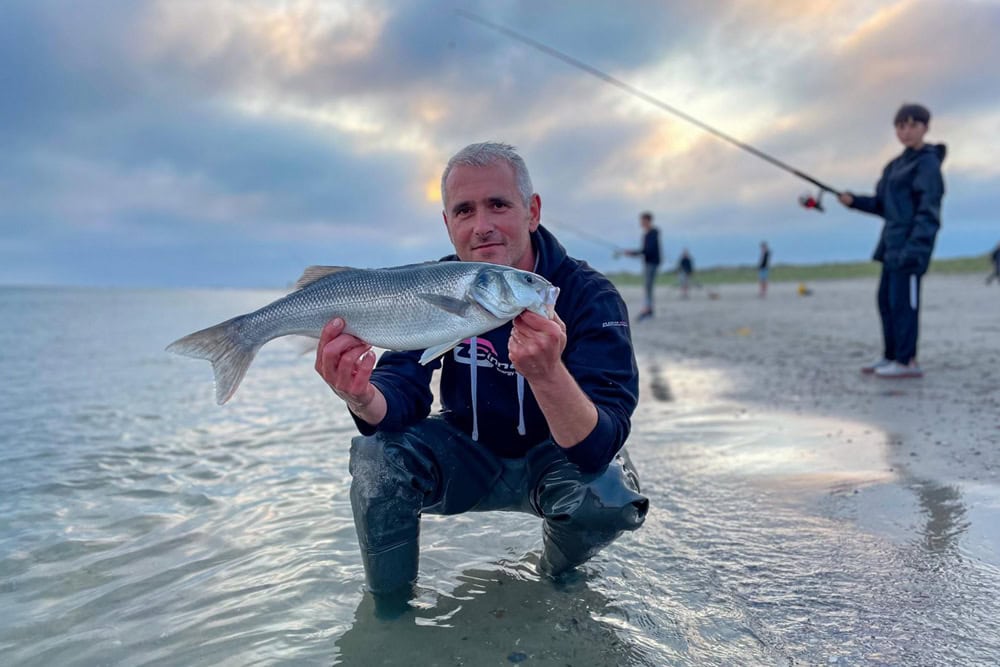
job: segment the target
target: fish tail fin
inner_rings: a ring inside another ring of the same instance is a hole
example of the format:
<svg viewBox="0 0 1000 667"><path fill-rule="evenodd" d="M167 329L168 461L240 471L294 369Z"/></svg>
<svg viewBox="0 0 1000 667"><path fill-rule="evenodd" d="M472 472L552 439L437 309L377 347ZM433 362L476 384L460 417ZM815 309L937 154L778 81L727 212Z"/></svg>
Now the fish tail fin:
<svg viewBox="0 0 1000 667"><path fill-rule="evenodd" d="M228 401L236 391L259 349L259 345L247 344L239 334L239 324L242 316L193 333L179 339L167 346L166 351L194 358L205 359L211 362L214 373L217 404L221 405Z"/></svg>

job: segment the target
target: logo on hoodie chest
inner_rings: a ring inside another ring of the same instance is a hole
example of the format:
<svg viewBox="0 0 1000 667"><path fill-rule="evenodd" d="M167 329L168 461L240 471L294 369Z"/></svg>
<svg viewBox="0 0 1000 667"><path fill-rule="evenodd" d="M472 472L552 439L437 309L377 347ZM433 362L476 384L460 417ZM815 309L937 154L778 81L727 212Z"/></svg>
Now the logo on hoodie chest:
<svg viewBox="0 0 1000 667"><path fill-rule="evenodd" d="M476 337L476 366L481 367L491 368L505 376L516 376L516 371L511 363L501 359L494 345L488 339ZM452 354L454 362L465 365L472 365L472 337L458 344L453 350Z"/></svg>

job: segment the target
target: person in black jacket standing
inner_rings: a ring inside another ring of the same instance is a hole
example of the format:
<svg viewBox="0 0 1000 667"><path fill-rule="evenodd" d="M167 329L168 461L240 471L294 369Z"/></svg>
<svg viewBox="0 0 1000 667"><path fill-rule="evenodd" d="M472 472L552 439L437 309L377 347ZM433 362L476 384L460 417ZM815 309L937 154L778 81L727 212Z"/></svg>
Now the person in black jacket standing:
<svg viewBox="0 0 1000 667"><path fill-rule="evenodd" d="M643 271L645 302L644 309L639 313L638 320L643 320L653 316L654 308L654 288L656 277L661 261L661 248L658 228L653 225L653 214L647 211L640 214L640 224L643 231L642 247L636 250L629 250L623 251L626 256L643 257Z"/></svg>
<svg viewBox="0 0 1000 667"><path fill-rule="evenodd" d="M990 275L988 275L985 282L988 286L995 278L1000 285L1000 243L999 243L992 252L990 256L993 269Z"/></svg>
<svg viewBox="0 0 1000 667"><path fill-rule="evenodd" d="M362 435L353 439L350 452L351 500L369 590L383 613L404 612L418 574L420 514L454 515L470 511L501 510L525 512L543 518L543 547L538 570L553 578L586 561L624 532L642 526L648 506L624 447L638 398L638 371L632 346L626 307L618 291L603 275L568 254L551 233L540 225L541 198L534 193L525 163L510 145L495 143L470 144L450 159L442 177L443 218L455 252L441 261L483 261L540 273L561 291L551 320L528 311L495 330L463 341L441 357L422 366L419 351L383 353L376 366L370 344L344 332L345 322L337 317L325 326L317 349L316 370L336 394L345 401ZM440 368L440 414L431 415L433 370Z"/></svg>
<svg viewBox="0 0 1000 667"><path fill-rule="evenodd" d="M759 297L763 298L766 297L768 282L770 259L771 254L770 249L766 241L761 241L760 246L760 256L758 266Z"/></svg>
<svg viewBox="0 0 1000 667"><path fill-rule="evenodd" d="M905 378L922 377L923 373L916 361L921 278L927 270L940 224L941 204L945 189L940 166L946 154L945 144L926 144L923 139L929 127L930 111L919 104L903 104L894 118L896 136L905 147L903 153L887 164L873 194L865 196L844 192L838 197L845 206L885 218L883 228L873 259L883 264L878 294L878 303L883 329L884 349L882 357L863 367L862 372L885 378Z"/></svg>

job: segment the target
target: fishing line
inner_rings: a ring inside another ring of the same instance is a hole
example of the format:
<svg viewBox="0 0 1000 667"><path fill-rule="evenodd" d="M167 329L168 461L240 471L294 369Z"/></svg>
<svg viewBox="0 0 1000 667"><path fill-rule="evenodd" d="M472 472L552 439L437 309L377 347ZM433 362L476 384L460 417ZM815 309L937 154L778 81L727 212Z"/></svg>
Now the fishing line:
<svg viewBox="0 0 1000 667"><path fill-rule="evenodd" d="M820 198L824 191L839 195L839 191L809 175L774 157L719 130L631 85L552 47L463 9L455 9L456 13L461 17L507 36L568 64L684 120L737 147L754 155L763 160L820 188L820 194L817 198L804 197L799 201L803 206L821 211Z"/></svg>
<svg viewBox="0 0 1000 667"><path fill-rule="evenodd" d="M625 250L619 246L604 239L597 235L576 228L560 220L557 220L550 217L546 217L543 221L545 225L569 232L582 238L611 249L616 253L621 253Z"/></svg>

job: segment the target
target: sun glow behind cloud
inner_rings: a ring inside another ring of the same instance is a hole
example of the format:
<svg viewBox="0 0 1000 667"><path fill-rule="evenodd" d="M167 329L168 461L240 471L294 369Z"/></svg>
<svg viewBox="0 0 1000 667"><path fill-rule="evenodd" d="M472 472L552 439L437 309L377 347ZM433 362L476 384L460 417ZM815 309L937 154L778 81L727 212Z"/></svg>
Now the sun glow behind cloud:
<svg viewBox="0 0 1000 667"><path fill-rule="evenodd" d="M806 215L814 227L849 228L857 215L831 205L823 218L799 209L793 199L809 185L697 127L525 46L462 21L437 3L224 1L202 4L137 0L122 7L97 3L85 11L26 2L0 4L0 71L11 93L0 100L0 199L0 267L24 265L7 248L37 247L41 263L49 240L59 235L93 242L104 263L118 262L120 247L144 247L167 240L179 247L196 237L266 268L270 244L303 244L303 255L331 247L328 261L377 263L380 256L415 262L448 247L440 226L439 174L449 155L468 142L495 139L511 142L523 151L548 213L593 234L633 241L635 212L651 208L675 235L697 234L699 264L735 262L767 236L790 262L865 258L874 232L862 224L855 243L836 246L785 230ZM969 253L989 244L981 213L967 229L962 214L1000 207L1000 169L990 157L1000 152L1000 77L982 64L998 59L999 3L886 0L872 3L721 0L717 3L586 4L570 14L559 3L483 3L491 18L565 51L730 135L841 188L871 188L885 162L899 151L887 119L903 100L923 101L935 112L930 140L948 142L949 220L938 253ZM170 257L148 257L165 281L187 280ZM0 281L21 280L10 270L0 269ZM629 227L607 229L610 220L629 220Z"/></svg>

